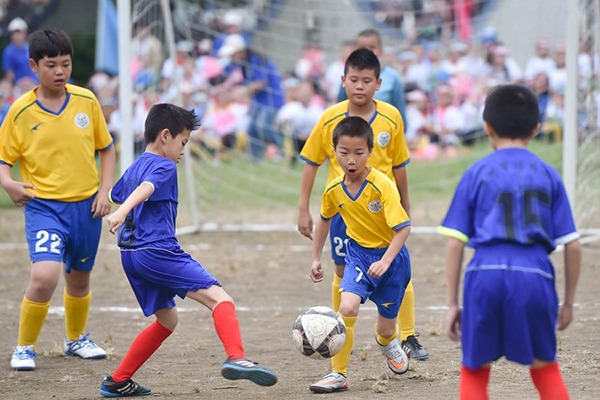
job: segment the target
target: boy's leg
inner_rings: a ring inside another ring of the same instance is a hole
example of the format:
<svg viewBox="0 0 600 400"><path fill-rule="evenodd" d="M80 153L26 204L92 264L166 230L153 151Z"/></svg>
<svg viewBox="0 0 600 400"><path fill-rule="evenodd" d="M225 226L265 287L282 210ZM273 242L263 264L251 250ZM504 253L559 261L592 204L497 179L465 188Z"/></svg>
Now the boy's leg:
<svg viewBox="0 0 600 400"><path fill-rule="evenodd" d="M187 296L199 302L212 310L212 314L216 331L223 345L228 358L223 365L221 371L224 378L233 380L242 379L248 379L257 384L264 386L269 386L274 385L277 381L277 377L272 371L258 366L254 363L246 359L244 351L239 322L237 318L235 307L232 299L222 287L214 285L206 289L201 289L195 292L189 292Z"/></svg>
<svg viewBox="0 0 600 400"><path fill-rule="evenodd" d="M85 359L101 359L106 357L106 352L88 337L86 329L91 301L90 280L91 270L85 271L80 271L72 269L64 274L66 284L63 295L65 311L65 327L66 335L64 343L64 350L66 355L76 355Z"/></svg>
<svg viewBox="0 0 600 400"><path fill-rule="evenodd" d="M157 320L144 329L137 335L119 366L111 376L115 382L122 382L131 378L135 373L154 353L171 334L173 330L161 324L161 320L177 318L177 312L176 308L158 310L156 313Z"/></svg>
<svg viewBox="0 0 600 400"><path fill-rule="evenodd" d="M401 342L403 349L409 357L418 360L425 360L429 358L429 352L421 345L417 339L418 335L415 331L415 324L416 320L415 315L415 307L414 288L411 280L406 287L398 316L397 322L401 337Z"/></svg>
<svg viewBox="0 0 600 400"><path fill-rule="evenodd" d="M469 368L463 365L461 368L460 391L460 400L488 400L488 394L487 389L489 381L491 369L489 365L474 369Z"/></svg>
<svg viewBox="0 0 600 400"><path fill-rule="evenodd" d="M403 374L407 372L409 367L408 357L402 348L398 339L399 331L396 319L389 319L379 314L377 324L377 335L376 339L387 362L388 367L396 374Z"/></svg>
<svg viewBox="0 0 600 400"><path fill-rule="evenodd" d="M341 294L340 314L346 326L346 340L344 345L338 354L331 358L332 373L326 375L319 381L309 387L312 392L319 393L327 393L348 390L347 373L347 369L354 342L354 329L360 304L360 297L353 293L345 292ZM342 314L347 312L348 316Z"/></svg>
<svg viewBox="0 0 600 400"><path fill-rule="evenodd" d="M20 313L19 327L17 347L14 350L11 359L11 368L18 370L31 370L35 369L35 360L36 354L34 350L40 333L45 321L49 308L52 295L57 285L60 274L61 263L52 261L40 261L32 264L29 283L22 301Z"/></svg>
<svg viewBox="0 0 600 400"><path fill-rule="evenodd" d="M100 394L106 397L140 396L151 395L151 390L135 382L131 378L136 372L153 354L172 333L174 328L177 323L177 311L175 307L167 309L163 309L156 312L157 320L146 328L136 336L125 356L114 373L110 376L106 376L100 387ZM164 326L169 325L172 329Z"/></svg>
<svg viewBox="0 0 600 400"><path fill-rule="evenodd" d="M530 374L533 382L540 395L540 400L568 400L569 396L567 388L562 378L559 367L558 362L546 363L535 362L533 366L530 369Z"/></svg>
<svg viewBox="0 0 600 400"><path fill-rule="evenodd" d="M337 312L339 309L341 301L341 294L339 289L342 278L345 265L335 265L335 272L333 275L333 279L331 287L332 303L332 309Z"/></svg>

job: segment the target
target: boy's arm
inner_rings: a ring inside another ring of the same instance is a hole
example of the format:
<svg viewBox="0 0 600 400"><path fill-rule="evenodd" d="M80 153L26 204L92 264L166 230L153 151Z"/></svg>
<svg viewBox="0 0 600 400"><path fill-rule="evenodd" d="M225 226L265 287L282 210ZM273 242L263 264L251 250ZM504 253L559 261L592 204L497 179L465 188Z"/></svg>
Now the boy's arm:
<svg viewBox="0 0 600 400"><path fill-rule="evenodd" d="M449 338L455 341L460 341L460 322L459 295L459 289L460 275L462 264L465 244L461 241L455 238L450 237L448 240L446 260L446 281L447 291L446 302L448 307L446 331Z"/></svg>
<svg viewBox="0 0 600 400"><path fill-rule="evenodd" d="M319 218L316 225L314 237L312 260L311 268L310 273L310 277L315 284L323 280L323 275L321 263L321 259L323 247L329 231L331 220L323 220L323 218Z"/></svg>
<svg viewBox="0 0 600 400"><path fill-rule="evenodd" d="M121 225L122 226L127 216L133 208L145 201L152 195L154 188L152 184L148 182L142 182L128 197L122 205L112 214L106 219L109 226L109 230L113 235Z"/></svg>
<svg viewBox="0 0 600 400"><path fill-rule="evenodd" d="M565 267L565 290L563 304L560 306L558 320L558 329L561 330L565 329L571 322L573 318L573 308L576 286L580 275L581 259L581 245L579 240L575 240L565 245L564 259Z"/></svg>
<svg viewBox="0 0 600 400"><path fill-rule="evenodd" d="M408 216L410 217L410 201L408 191L408 182L406 166L401 167L393 169L393 173L395 178L396 184L401 197L401 204Z"/></svg>
<svg viewBox="0 0 600 400"><path fill-rule="evenodd" d="M116 156L115 148L114 144L103 150L99 151L101 170L101 179L98 192L93 202L91 211L94 218L103 217L109 214L111 207L108 196L110 189L113 185L114 180Z"/></svg>
<svg viewBox="0 0 600 400"><path fill-rule="evenodd" d="M371 264L367 273L369 275L376 278L380 278L389 268L394 259L402 248L408 238L410 231L410 225L406 226L396 230L388 248L380 260Z"/></svg>
<svg viewBox="0 0 600 400"><path fill-rule="evenodd" d="M303 172L301 180L298 209L299 207L299 213L297 222L297 226L300 233L306 237L312 240L313 224L312 218L310 214L310 197L317 173L319 167L306 162Z"/></svg>
<svg viewBox="0 0 600 400"><path fill-rule="evenodd" d="M35 190L34 186L28 183L13 180L11 173L11 167L6 164L0 163L0 184L5 190L15 205L19 207L22 207L35 197L32 193L26 190L27 189Z"/></svg>

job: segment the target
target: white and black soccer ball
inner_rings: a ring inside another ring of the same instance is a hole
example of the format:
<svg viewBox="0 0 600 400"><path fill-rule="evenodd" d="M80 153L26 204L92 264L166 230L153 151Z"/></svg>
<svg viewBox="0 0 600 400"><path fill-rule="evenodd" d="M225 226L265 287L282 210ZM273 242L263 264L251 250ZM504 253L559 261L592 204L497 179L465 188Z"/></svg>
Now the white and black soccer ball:
<svg viewBox="0 0 600 400"><path fill-rule="evenodd" d="M342 318L334 311L328 307L320 306L316 306L310 308L298 316L294 324L292 331L292 337L296 348L305 356L316 359L329 358L337 354L343 346L346 340L346 327Z"/></svg>

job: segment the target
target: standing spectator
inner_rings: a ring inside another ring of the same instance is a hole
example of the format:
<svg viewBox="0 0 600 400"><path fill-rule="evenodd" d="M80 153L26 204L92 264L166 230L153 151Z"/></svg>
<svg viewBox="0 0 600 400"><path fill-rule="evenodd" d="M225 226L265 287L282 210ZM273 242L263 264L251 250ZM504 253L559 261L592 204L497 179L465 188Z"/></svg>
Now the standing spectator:
<svg viewBox="0 0 600 400"><path fill-rule="evenodd" d="M161 41L151 32L150 27L143 26L138 23L135 27L135 35L132 42L132 73L135 80L135 84L138 90L142 90L159 82L160 78L160 73L164 58L163 49Z"/></svg>
<svg viewBox="0 0 600 400"><path fill-rule="evenodd" d="M404 120L406 103L404 91L404 86L401 80L400 73L388 65L384 65L380 72L381 85L378 91L375 92L375 100L381 100L394 106L399 110ZM356 41L356 48L365 48L371 50L381 60L383 53L383 44L379 32L374 29L366 29L358 33ZM343 87L340 87L338 101L342 101L348 98Z"/></svg>
<svg viewBox="0 0 600 400"><path fill-rule="evenodd" d="M265 147L268 143L275 145L280 154L282 149L282 138L275 128L275 118L278 111L284 104L284 93L279 72L272 60L248 48L242 36L238 34L227 36L224 44L219 51L219 57L230 58L230 62L225 69L225 73L228 78L239 79L241 82L229 82L228 84L242 83L248 90L251 96L250 115L250 121L248 129L248 134L250 138L250 150L253 161L258 161L263 158Z"/></svg>
<svg viewBox="0 0 600 400"><path fill-rule="evenodd" d="M243 22L244 22L242 14L238 11L234 10L228 10L223 16L221 22L224 27L222 33L215 37L213 44L212 53L215 57L219 55L219 51L224 44L229 35L240 35L242 36L247 47L251 46L251 39L249 34L243 30Z"/></svg>
<svg viewBox="0 0 600 400"><path fill-rule="evenodd" d="M8 29L10 37L10 42L5 48L2 54L2 63L3 73L6 75L3 77L13 83L15 83L23 78L32 78L36 84L39 83L38 77L31 69L29 65L29 45L27 39L27 33L28 27L26 22L22 18L18 17L9 22Z"/></svg>
<svg viewBox="0 0 600 400"><path fill-rule="evenodd" d="M11 105L14 100L12 93L13 89L13 85L11 81L5 80L0 81L0 124L3 122L9 110Z"/></svg>

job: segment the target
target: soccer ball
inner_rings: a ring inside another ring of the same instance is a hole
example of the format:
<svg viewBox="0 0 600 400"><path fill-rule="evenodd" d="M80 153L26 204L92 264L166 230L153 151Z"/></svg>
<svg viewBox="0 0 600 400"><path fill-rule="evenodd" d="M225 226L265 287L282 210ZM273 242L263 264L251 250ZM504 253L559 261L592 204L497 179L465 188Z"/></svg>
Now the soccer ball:
<svg viewBox="0 0 600 400"><path fill-rule="evenodd" d="M304 355L311 358L316 359L330 358L337 354L344 345L346 338L346 327L342 318L334 311L328 307L320 306L316 306L310 308L298 316L293 326L292 333L292 337L296 348Z"/></svg>

